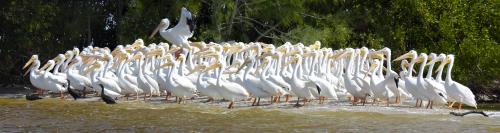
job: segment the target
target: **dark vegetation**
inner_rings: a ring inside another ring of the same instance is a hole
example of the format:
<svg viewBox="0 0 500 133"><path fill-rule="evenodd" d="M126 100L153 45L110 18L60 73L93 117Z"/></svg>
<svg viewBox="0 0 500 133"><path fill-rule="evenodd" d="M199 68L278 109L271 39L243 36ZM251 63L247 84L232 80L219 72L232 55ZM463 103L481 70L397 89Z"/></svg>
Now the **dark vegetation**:
<svg viewBox="0 0 500 133"><path fill-rule="evenodd" d="M65 0L1 0L0 5L0 63L0 82L7 85L14 84L29 84L28 77L22 77L21 67L32 54L38 54L43 62L73 47L81 48L88 45L113 48L118 44L128 44L140 37L149 43L164 41L159 37L147 39L148 34L153 30L162 18L169 17L172 26L177 23L181 8L186 7L193 13L197 28L192 41L218 42L231 40L244 42L257 41L272 43L279 45L287 41L309 44L318 39L327 47L338 48L366 46L372 48L390 47L394 57L412 49L422 52L446 53L457 55L452 78L469 87L479 97L488 96L494 101L498 101L500 94L500 44L500 1L496 0L311 0L304 1L298 0L275 1L271 0L168 0L164 1L154 0L120 0L116 1L98 0L69 1Z"/></svg>

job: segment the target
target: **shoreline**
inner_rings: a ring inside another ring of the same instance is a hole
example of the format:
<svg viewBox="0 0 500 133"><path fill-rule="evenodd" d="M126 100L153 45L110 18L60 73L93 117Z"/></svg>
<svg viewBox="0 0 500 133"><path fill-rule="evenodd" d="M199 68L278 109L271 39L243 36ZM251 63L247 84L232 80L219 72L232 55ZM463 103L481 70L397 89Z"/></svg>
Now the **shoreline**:
<svg viewBox="0 0 500 133"><path fill-rule="evenodd" d="M443 105L437 106L433 109L426 109L425 106L418 108L412 107L416 103L410 99L405 100L400 104L391 104L387 107L385 103L379 103L372 106L372 103L368 103L364 106L358 105L354 106L345 99L337 100L339 101L327 100L324 104L320 104L315 100L312 102L307 103L307 105L298 108L310 108L318 109L327 108L334 109L338 111L346 110L344 111L364 112L380 112L373 109L380 109L387 110L385 109L400 111L407 111L430 112L438 112L441 114L447 114L451 111L458 111L458 109L448 109ZM285 104L284 101L284 97L281 97L280 103L276 104L269 104L269 98L262 98L260 106L251 106L252 101L241 101L235 102L236 104L235 108L249 108L256 107L264 109L279 108L283 108L288 109L297 107L292 106L296 103L296 97L291 98L289 102ZM9 87L0 87L0 99L24 99L25 95L31 91L29 86L17 85ZM135 100L135 96L132 96L130 101L128 101L123 98L117 100L119 104L122 103L141 103L153 105L162 104L178 104L174 101L176 97L170 97L166 103L164 96L157 96L145 102L141 96L138 101ZM500 111L500 103L496 102L478 103L478 109L465 106L460 112L473 110L496 111ZM230 102L217 100L216 102L208 103L204 102L208 99L205 97L198 97L194 99L188 99L186 104L208 104L218 106L225 109L228 103ZM82 99L78 99L78 101L91 102L99 102L100 98L88 93L87 98ZM59 99L56 95L44 94L43 99ZM73 99L70 95L66 93L65 98L66 101L73 101Z"/></svg>

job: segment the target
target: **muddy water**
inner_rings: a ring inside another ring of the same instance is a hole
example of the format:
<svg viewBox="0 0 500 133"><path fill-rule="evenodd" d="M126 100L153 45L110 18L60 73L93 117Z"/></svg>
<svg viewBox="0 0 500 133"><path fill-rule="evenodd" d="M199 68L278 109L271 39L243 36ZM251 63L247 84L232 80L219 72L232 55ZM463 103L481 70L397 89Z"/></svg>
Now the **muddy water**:
<svg viewBox="0 0 500 133"><path fill-rule="evenodd" d="M474 116L458 117L449 115L446 111L437 109L433 110L413 109L406 107L386 107L374 105L362 107L353 107L347 104L333 103L326 105L312 105L301 108L294 108L289 105L280 105L257 107L242 106L229 110L222 107L226 104L193 102L185 104L176 104L132 102L125 102L115 105L108 105L95 101L78 101L51 99L45 99L37 101L28 101L21 99L4 98L0 100L0 132L75 132L173 132L255 132L260 131L277 132L500 132L500 117L489 118L480 116Z"/></svg>

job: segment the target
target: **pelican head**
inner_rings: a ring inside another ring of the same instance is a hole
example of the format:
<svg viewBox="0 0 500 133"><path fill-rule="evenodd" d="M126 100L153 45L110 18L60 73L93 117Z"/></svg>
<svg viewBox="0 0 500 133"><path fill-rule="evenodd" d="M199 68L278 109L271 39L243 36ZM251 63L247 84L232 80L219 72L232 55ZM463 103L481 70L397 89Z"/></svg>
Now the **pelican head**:
<svg viewBox="0 0 500 133"><path fill-rule="evenodd" d="M91 72L101 68L103 65L104 64L100 61L97 61L88 68L84 71L85 75L87 75Z"/></svg>
<svg viewBox="0 0 500 133"><path fill-rule="evenodd" d="M367 77L370 72L376 70L376 68L378 68L379 63L380 65L380 61L377 59L375 59L371 65L368 71L366 72L364 77L362 78L365 79Z"/></svg>
<svg viewBox="0 0 500 133"><path fill-rule="evenodd" d="M407 53L396 58L394 61L397 61L408 58L418 58L414 55L417 55L417 52L414 50L412 50Z"/></svg>
<svg viewBox="0 0 500 133"><path fill-rule="evenodd" d="M158 25L149 37L150 39L154 37L159 30L165 30L170 24L170 22L168 18L163 18L165 19L162 19Z"/></svg>
<svg viewBox="0 0 500 133"><path fill-rule="evenodd" d="M207 62L203 62L198 65L194 67L196 68L192 68L194 69L190 71L187 75L190 75L196 72L205 70L208 66L208 63Z"/></svg>
<svg viewBox="0 0 500 133"><path fill-rule="evenodd" d="M38 60L38 55L32 55L32 56L28 61L23 67L22 69L24 69L28 66L34 62L32 61Z"/></svg>

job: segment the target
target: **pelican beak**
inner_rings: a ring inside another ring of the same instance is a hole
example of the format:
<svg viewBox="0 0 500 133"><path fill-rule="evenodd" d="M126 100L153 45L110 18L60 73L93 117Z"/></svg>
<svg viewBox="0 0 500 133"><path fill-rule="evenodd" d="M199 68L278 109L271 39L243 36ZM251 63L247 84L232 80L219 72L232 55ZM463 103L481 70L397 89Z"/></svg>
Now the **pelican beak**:
<svg viewBox="0 0 500 133"><path fill-rule="evenodd" d="M448 59L444 59L438 68L444 67L446 64L450 63L450 61ZM437 73L439 69L438 69L434 72Z"/></svg>
<svg viewBox="0 0 500 133"><path fill-rule="evenodd" d="M168 67L175 65L173 63L169 62L170 63L166 63L162 65L158 68L156 69Z"/></svg>
<svg viewBox="0 0 500 133"><path fill-rule="evenodd" d="M155 29L149 37L149 39L153 38L154 36L159 30L163 25L163 23L160 23Z"/></svg>
<svg viewBox="0 0 500 133"><path fill-rule="evenodd" d="M27 69L25 73L22 75L25 76L31 71L29 70L33 67L30 67L30 69Z"/></svg>
<svg viewBox="0 0 500 133"><path fill-rule="evenodd" d="M411 58L412 54L409 52L405 54L400 56L394 60L392 61L397 61L408 58Z"/></svg>
<svg viewBox="0 0 500 133"><path fill-rule="evenodd" d="M384 55L379 52L372 52L374 53L370 53L369 56L370 57L373 59L383 59L384 57Z"/></svg>
<svg viewBox="0 0 500 133"><path fill-rule="evenodd" d="M192 46L199 48L201 51L201 49L205 49L206 48L206 44L203 42L192 42L191 45Z"/></svg>
<svg viewBox="0 0 500 133"><path fill-rule="evenodd" d="M46 63L43 67L38 70L44 70L48 68L49 64L50 63Z"/></svg>
<svg viewBox="0 0 500 133"><path fill-rule="evenodd" d="M250 46L240 50L239 52L245 52L250 50L257 49L257 45L254 45Z"/></svg>
<svg viewBox="0 0 500 133"><path fill-rule="evenodd" d="M200 65L196 66L192 71L191 69L191 72L186 75L188 76L198 71L205 69L206 66Z"/></svg>
<svg viewBox="0 0 500 133"><path fill-rule="evenodd" d="M86 70L84 72L85 75L87 75L91 72L98 68L99 66L99 64L98 63L94 63L93 65Z"/></svg>
<svg viewBox="0 0 500 133"><path fill-rule="evenodd" d="M343 58L349 54L350 53L352 53L350 51L346 51L342 53L338 56L337 56L336 60L339 60Z"/></svg>
<svg viewBox="0 0 500 133"><path fill-rule="evenodd" d="M32 64L35 59L36 58L31 57L33 58L29 58L31 59L24 65L22 69L24 69L31 64Z"/></svg>
<svg viewBox="0 0 500 133"><path fill-rule="evenodd" d="M33 66L32 64L29 69L25 70L27 71L22 75L25 76L29 73ZM34 58L33 58L29 60L32 61L30 62L29 63L30 65L31 63L32 62L33 62L32 59L34 60ZM25 69L28 64L28 63L25 65L26 66L22 68Z"/></svg>
<svg viewBox="0 0 500 133"><path fill-rule="evenodd" d="M216 63L206 68L204 72L207 72L213 69L215 69L221 67L221 64L220 63Z"/></svg>
<svg viewBox="0 0 500 133"><path fill-rule="evenodd" d="M378 63L373 63L370 67L368 71L366 72L364 77L362 78L365 79L367 77L370 72L375 70L375 69L378 65Z"/></svg>
<svg viewBox="0 0 500 133"><path fill-rule="evenodd" d="M112 67L110 68L112 69L116 69L121 62L121 58L117 58L119 59L115 62L114 62Z"/></svg>
<svg viewBox="0 0 500 133"><path fill-rule="evenodd" d="M134 51L134 48L132 47L127 47L126 46L125 51L130 53Z"/></svg>
<svg viewBox="0 0 500 133"><path fill-rule="evenodd" d="M424 61L425 61L424 58L419 57L419 59L418 57L416 63L420 63Z"/></svg>
<svg viewBox="0 0 500 133"><path fill-rule="evenodd" d="M248 64L250 63L250 59L249 61L248 59L244 61L242 65L240 65L240 66L235 73L239 73L243 68L244 67Z"/></svg>
<svg viewBox="0 0 500 133"><path fill-rule="evenodd" d="M70 63L69 62L68 67L74 65L76 63L76 59L72 59Z"/></svg>
<svg viewBox="0 0 500 133"><path fill-rule="evenodd" d="M113 57L116 57L117 53L118 55L119 50L117 49L116 49L112 51L111 54Z"/></svg>
<svg viewBox="0 0 500 133"><path fill-rule="evenodd" d="M434 59L427 63L426 66L430 65L431 64L435 63L439 61L437 57L436 59ZM430 58L432 58L431 56Z"/></svg>
<svg viewBox="0 0 500 133"><path fill-rule="evenodd" d="M179 47L175 47L171 49L167 52L169 53L173 53L179 50L181 48Z"/></svg>

